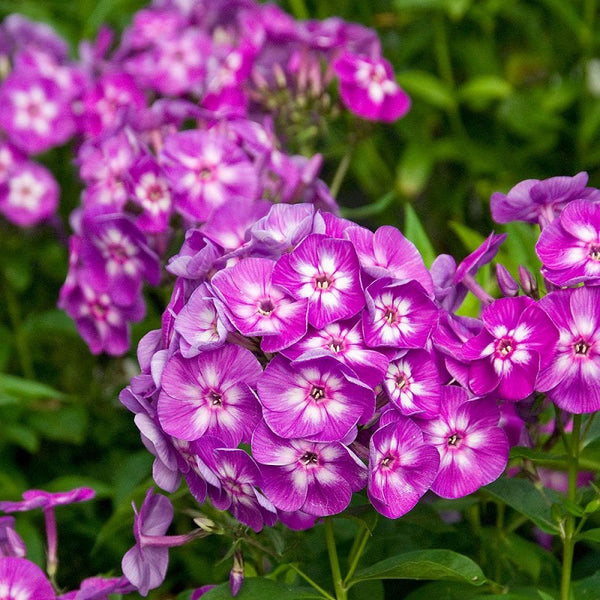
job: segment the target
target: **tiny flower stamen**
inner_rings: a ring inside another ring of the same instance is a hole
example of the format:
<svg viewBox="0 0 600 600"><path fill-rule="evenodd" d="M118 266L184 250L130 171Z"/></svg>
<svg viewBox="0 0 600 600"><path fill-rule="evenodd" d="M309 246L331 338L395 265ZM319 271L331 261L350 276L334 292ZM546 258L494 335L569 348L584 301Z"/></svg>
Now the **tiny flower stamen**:
<svg viewBox="0 0 600 600"><path fill-rule="evenodd" d="M460 443L463 437L458 434L459 433L455 433L450 436L449 437L447 441L448 446L457 447Z"/></svg>
<svg viewBox="0 0 600 600"><path fill-rule="evenodd" d="M223 402L222 401L222 395L212 390L209 394L209 398L211 402L212 406L222 406Z"/></svg>
<svg viewBox="0 0 600 600"><path fill-rule="evenodd" d="M394 457L389 454L385 456L381 462L381 466L383 467L387 467L394 461Z"/></svg>
<svg viewBox="0 0 600 600"><path fill-rule="evenodd" d="M592 244L589 249L588 256L593 260L597 262L600 262L600 245L596 244Z"/></svg>
<svg viewBox="0 0 600 600"><path fill-rule="evenodd" d="M315 285L316 289L322 290L326 290L330 288L332 281L329 276L328 276L324 274L317 276L315 279Z"/></svg>
<svg viewBox="0 0 600 600"><path fill-rule="evenodd" d="M264 316L268 316L272 314L275 308L271 300L267 299L263 300L259 303L258 309L258 313Z"/></svg>
<svg viewBox="0 0 600 600"><path fill-rule="evenodd" d="M408 383L407 376L403 373L395 376L396 386L399 390L403 390L407 387Z"/></svg>
<svg viewBox="0 0 600 600"><path fill-rule="evenodd" d="M588 354L590 347L589 343L588 345L584 340L579 340L574 346L575 354L583 356L585 356Z"/></svg>
<svg viewBox="0 0 600 600"><path fill-rule="evenodd" d="M313 386L311 390L310 395L314 400L318 401L324 398L325 396L325 392L324 388L317 386Z"/></svg>
<svg viewBox="0 0 600 600"><path fill-rule="evenodd" d="M318 456L316 453L307 451L301 456L299 460L304 466L315 465L313 464L318 464Z"/></svg>
<svg viewBox="0 0 600 600"><path fill-rule="evenodd" d="M506 357L512 353L514 349L513 346L513 340L509 338L503 338L497 343L496 350L502 357Z"/></svg>
<svg viewBox="0 0 600 600"><path fill-rule="evenodd" d="M398 321L397 312L392 308L387 308L385 313L384 316L385 322L386 320L389 325L392 325Z"/></svg>
<svg viewBox="0 0 600 600"><path fill-rule="evenodd" d="M342 340L337 339L333 339L329 344L328 347L334 354L337 354L342 351L343 347L343 344Z"/></svg>

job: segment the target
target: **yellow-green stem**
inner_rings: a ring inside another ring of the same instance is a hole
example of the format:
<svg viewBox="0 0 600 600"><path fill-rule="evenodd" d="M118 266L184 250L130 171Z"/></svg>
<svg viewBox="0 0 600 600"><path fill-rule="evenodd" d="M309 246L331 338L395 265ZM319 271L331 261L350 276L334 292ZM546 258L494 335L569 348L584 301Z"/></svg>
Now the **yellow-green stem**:
<svg viewBox="0 0 600 600"><path fill-rule="evenodd" d="M326 543L331 569L336 599L337 600L347 600L347 591L344 585L338 558L333 528L333 521L331 517L326 517L324 520L325 535Z"/></svg>
<svg viewBox="0 0 600 600"><path fill-rule="evenodd" d="M570 600L571 577L575 543L575 533L576 527L575 520L575 516L569 512L566 518L563 542L563 554L560 596L560 600ZM567 499L572 502L575 502L577 488L578 464L580 445L581 421L581 415L574 415L573 420L573 427L571 435L571 442L568 448L569 453L568 468L568 484Z"/></svg>

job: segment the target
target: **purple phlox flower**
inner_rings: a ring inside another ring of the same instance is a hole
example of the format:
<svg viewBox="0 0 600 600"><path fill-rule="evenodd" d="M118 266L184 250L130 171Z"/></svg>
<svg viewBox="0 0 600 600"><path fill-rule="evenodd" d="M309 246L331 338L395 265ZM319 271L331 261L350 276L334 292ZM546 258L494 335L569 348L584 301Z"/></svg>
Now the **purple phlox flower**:
<svg viewBox="0 0 600 600"><path fill-rule="evenodd" d="M191 595L190 600L198 600L205 594L212 589L216 587L216 585L212 584L208 584L206 585L201 587L194 590Z"/></svg>
<svg viewBox="0 0 600 600"><path fill-rule="evenodd" d="M232 198L225 204L216 209L201 229L205 236L228 252L238 251L247 245L249 237L248 231L253 224L267 213L272 205L268 201L261 200L249 201L243 198Z"/></svg>
<svg viewBox="0 0 600 600"><path fill-rule="evenodd" d="M37 565L24 558L9 556L11 557L0 557L0 597L10 600L56 600L56 595L51 584L42 571Z"/></svg>
<svg viewBox="0 0 600 600"><path fill-rule="evenodd" d="M140 230L146 233L159 233L167 230L170 216L172 212L172 202L170 189L162 171L154 157L149 154L144 154L136 161L128 172L130 178L127 182L132 201L143 211L135 219L135 223Z"/></svg>
<svg viewBox="0 0 600 600"><path fill-rule="evenodd" d="M505 469L508 459L509 447L506 435L498 425L500 415L495 402L490 399L469 399L464 389L454 386L443 386L439 417L433 420L421 421L420 425L426 442L437 447L440 455L440 465L438 474L430 489L443 498L458 498L469 494L498 478Z"/></svg>
<svg viewBox="0 0 600 600"><path fill-rule="evenodd" d="M55 82L28 71L11 73L0 85L0 101L3 107L0 117L0 125L9 135L12 142L21 149L30 154L35 154L67 141L75 131L75 123L63 92Z"/></svg>
<svg viewBox="0 0 600 600"><path fill-rule="evenodd" d="M369 348L364 343L360 318L349 319L351 320L333 322L318 330L310 328L308 332L299 342L281 351L283 355L292 360L299 358L315 358L319 356L333 356L352 370L357 378L373 389L382 382L389 360L385 355Z"/></svg>
<svg viewBox="0 0 600 600"><path fill-rule="evenodd" d="M366 482L366 467L345 446L338 442L330 443L319 443L301 439L284 439L274 434L266 424L262 423L257 426L252 438L252 448L253 456L260 465L263 478L262 490L277 508L288 512L301 511L318 517L336 514L344 510L349 504L353 493L363 488Z"/></svg>
<svg viewBox="0 0 600 600"><path fill-rule="evenodd" d="M82 271L82 282L92 286L96 291L108 293L115 303L121 306L130 306L140 293L143 278L153 285L159 284L160 270L157 256L147 245L145 237L129 219L114 214L112 215L88 215L82 222L83 243L80 250L82 263L86 266Z"/></svg>
<svg viewBox="0 0 600 600"><path fill-rule="evenodd" d="M301 204L277 204L273 205L267 215L257 220L250 229L250 235L253 242L253 251L277 258L282 254L292 249L303 239L313 231L313 223L315 210L312 204L303 203Z"/></svg>
<svg viewBox="0 0 600 600"><path fill-rule="evenodd" d="M491 196L491 210L493 219L499 223L507 223L513 221L522 221L532 223L539 223L543 228L552 222L569 202L578 199L594 202L600 201L600 192L594 188L586 187L589 175L585 172L581 172L572 177L565 176L553 177L542 181L533 179L523 181L514 186L506 195L496 192Z"/></svg>
<svg viewBox="0 0 600 600"><path fill-rule="evenodd" d="M481 287L475 280L475 276L481 267L491 262L496 255L501 244L505 241L507 234L496 234L492 233L477 249L470 254L457 266L453 258L448 255L441 255L436 258L431 268L436 299L441 306L450 312L456 311L460 306L469 290L485 303L491 301L491 297Z"/></svg>
<svg viewBox="0 0 600 600"><path fill-rule="evenodd" d="M517 296L519 293L519 285L515 279L504 265L497 263L496 266L496 277L500 291L504 296L509 297Z"/></svg>
<svg viewBox="0 0 600 600"><path fill-rule="evenodd" d="M192 447L198 456L198 463L204 463L204 470L209 469L216 477L216 486L209 480L210 485L208 489L209 497L216 509L223 510L229 510L238 520L256 531L260 531L264 525L271 526L277 521L276 509L270 501L258 491L257 487L262 486L262 475L256 463L245 451L237 449L223 448L223 443L218 439L210 436L206 436L192 443Z"/></svg>
<svg viewBox="0 0 600 600"><path fill-rule="evenodd" d="M590 202L586 200L575 200L566 206L559 217L543 230L536 245L536 251L543 264L542 273L553 284L560 286L572 285L584 282L594 285L600 283L600 204Z"/></svg>
<svg viewBox="0 0 600 600"><path fill-rule="evenodd" d="M170 438L165 434L155 420L148 415L143 413L139 413L135 415L134 421L140 432L142 442L146 448L155 458L153 465L153 478L156 484L162 489L173 494L179 487L181 478L179 467L178 454L173 445Z"/></svg>
<svg viewBox="0 0 600 600"><path fill-rule="evenodd" d="M367 422L371 417L375 407L373 391L354 377L354 373L333 357L325 356L308 360L291 362L278 355L268 365L258 381L258 394L263 407L263 416L269 427L280 437L291 438L306 438L321 442L331 442L343 440L357 423Z"/></svg>
<svg viewBox="0 0 600 600"><path fill-rule="evenodd" d="M178 468L183 475L188 486L189 491L196 500L199 505L203 504L206 498L207 490L207 479L213 485L218 487L218 479L204 464L198 461L196 453L192 447L192 443L174 438L170 438L170 442L177 452Z"/></svg>
<svg viewBox="0 0 600 600"><path fill-rule="evenodd" d="M82 337L94 354L105 352L111 355L120 355L126 352L129 348L130 341L129 322L136 322L141 320L145 313L145 305L142 297L138 296L130 306L117 306L113 301L108 293L96 291L88 285L83 284L70 287L61 297L60 305L75 322Z"/></svg>
<svg viewBox="0 0 600 600"><path fill-rule="evenodd" d="M383 386L388 396L396 408L403 414L407 416L414 415L423 418L432 418L438 414L441 391L441 383L437 368L430 354L424 350L417 349L399 352L390 362L383 382Z"/></svg>
<svg viewBox="0 0 600 600"><path fill-rule="evenodd" d="M186 303L176 316L174 330L182 336L179 344L182 355L186 358L190 358L206 350L210 350L222 346L227 336L228 329L223 322L215 305L215 297L206 284L201 284L192 294Z"/></svg>
<svg viewBox="0 0 600 600"><path fill-rule="evenodd" d="M507 437L510 447L517 446L530 446L531 444L528 431L523 420L519 414L516 403L508 403L504 402L499 406L500 414L500 419L498 424L504 431Z"/></svg>
<svg viewBox="0 0 600 600"><path fill-rule="evenodd" d="M159 9L152 7L153 8L139 10L133 16L131 25L124 31L120 49L121 52L125 51L138 50L148 47L152 47L161 36L171 38L186 26L187 20L181 11L170 8Z"/></svg>
<svg viewBox="0 0 600 600"><path fill-rule="evenodd" d="M175 329L176 318L185 305L188 296L187 289L186 280L179 278L175 282L169 303L166 308L161 317L161 325L162 337L161 350L153 355L151 362L151 371L154 378L155 376L155 367L154 363L157 355L161 352L168 357L174 352L177 346L177 333ZM157 380L157 387L160 386L160 377Z"/></svg>
<svg viewBox="0 0 600 600"><path fill-rule="evenodd" d="M166 138L161 155L162 164L175 192L176 209L185 216L195 221L206 221L214 210L232 198L256 199L258 184L257 174L252 164L241 150L227 139L210 131L193 130L176 133Z"/></svg>
<svg viewBox="0 0 600 600"><path fill-rule="evenodd" d="M217 272L210 283L224 304L228 315L234 325L245 336L264 336L261 346L266 352L275 352L287 347L296 342L306 333L307 323L307 299L294 300L280 288L273 284L273 272L275 263L271 260L259 258L246 258L233 266Z"/></svg>
<svg viewBox="0 0 600 600"><path fill-rule="evenodd" d="M93 577L83 580L79 590L72 592L72 596L65 595L60 597L59 600L67 600L67 598L74 600L109 600L109 594L128 594L137 590L124 576L117 578L111 578Z"/></svg>
<svg viewBox="0 0 600 600"><path fill-rule="evenodd" d="M103 131L125 122L130 114L133 120L135 114L146 106L145 96L131 75L123 72L111 72L103 75L96 81L96 85L86 93L83 99L82 127L88 135L97 136Z"/></svg>
<svg viewBox="0 0 600 600"><path fill-rule="evenodd" d="M222 251L205 236L203 232L198 229L188 229L185 234L185 240L178 254L170 258L166 268L166 270L174 275L188 279L203 279L214 267L216 262L222 255Z"/></svg>
<svg viewBox="0 0 600 600"><path fill-rule="evenodd" d="M391 122L403 116L408 112L411 103L409 97L396 82L392 67L389 62L382 58L374 59L367 56L356 55L346 52L334 63L333 67L340 80L340 95L345 106L359 116L371 120L377 120Z"/></svg>
<svg viewBox="0 0 600 600"><path fill-rule="evenodd" d="M292 253L283 255L275 265L272 278L273 284L283 287L296 299L306 298L308 302L308 322L316 328L320 328L332 322L352 316L364 306L365 299L360 280L358 257L351 242L344 240L331 239L319 234L311 234L302 241Z"/></svg>
<svg viewBox="0 0 600 600"><path fill-rule="evenodd" d="M0 140L0 184L7 182L14 168L25 163L27 159L26 155L6 140Z"/></svg>
<svg viewBox="0 0 600 600"><path fill-rule="evenodd" d="M0 517L0 557L10 557L8 556L24 558L26 554L26 547L24 542L15 529L15 519L11 516Z"/></svg>
<svg viewBox="0 0 600 600"><path fill-rule="evenodd" d="M424 441L422 432L416 424L406 417L400 417L395 423L391 423L377 430L371 437L369 459L368 494L371 502L377 511L389 518L395 519L409 512L430 487L437 475L440 460L437 449L429 442Z"/></svg>
<svg viewBox="0 0 600 600"><path fill-rule="evenodd" d="M365 343L370 347L389 346L400 348L423 348L426 344L438 318L438 309L420 284L413 280L405 283L399 282L389 277L385 277L375 281L366 288L366 299L367 311L363 312L362 318Z"/></svg>
<svg viewBox="0 0 600 600"><path fill-rule="evenodd" d="M302 531L310 529L317 523L317 517L301 511L290 512L279 510L277 512L279 520L289 529L296 531Z"/></svg>
<svg viewBox="0 0 600 600"><path fill-rule="evenodd" d="M559 332L559 339L554 353L547 349L551 362L541 371L537 387L541 391L546 391L548 397L562 409L575 414L589 413L600 410L600 392L598 384L600 377L600 317L598 313L600 298L600 289L596 287L581 287L570 290L560 290L549 294L540 301L540 305L547 313Z"/></svg>
<svg viewBox="0 0 600 600"><path fill-rule="evenodd" d="M169 499L164 496L157 494L150 488L138 513L135 503L131 503L135 514L133 529L136 543L124 556L122 560L122 569L125 576L142 596L146 596L149 590L160 586L164 580L168 564L168 551L169 547L179 546L193 539L194 534L171 536L165 535L173 518L173 507Z"/></svg>
<svg viewBox="0 0 600 600"><path fill-rule="evenodd" d="M54 29L48 25L44 23L32 21L26 17L20 14L10 14L2 21L2 30L8 37L12 43L13 49L23 49L34 48L48 54L53 57L58 61L65 61L69 54L69 47L66 41L58 35Z"/></svg>
<svg viewBox="0 0 600 600"><path fill-rule="evenodd" d="M206 63L206 58L212 55L211 42L204 32L197 28L191 27L169 37L162 31L155 39L155 43L151 55L152 72L144 73L145 83L162 94L176 96L191 92L198 92L205 87Z"/></svg>
<svg viewBox="0 0 600 600"><path fill-rule="evenodd" d="M250 351L238 346L228 345L205 352L187 360L177 353L171 357L164 368L161 381L162 389L158 402L158 414L161 426L167 433L183 440L193 441L204 435L218 436L227 445L236 446L242 441L249 441L252 430L260 418L260 408L252 389L262 372L261 365Z"/></svg>
<svg viewBox="0 0 600 600"><path fill-rule="evenodd" d="M357 252L362 269L374 279L387 276L400 280L417 280L429 294L433 295L433 284L431 275L425 266L422 258L416 247L395 228L390 226L384 226L377 229L374 233L364 227L352 227L345 230L345 237L352 242Z"/></svg>
<svg viewBox="0 0 600 600"><path fill-rule="evenodd" d="M152 397L155 393L157 389L150 374L140 374L131 379L130 385L122 390L119 395L119 401L129 410L134 414L143 413L154 417L155 411Z"/></svg>
<svg viewBox="0 0 600 600"><path fill-rule="evenodd" d="M338 17L332 17L322 20L310 20L298 22L299 27L307 32L307 40L313 48L325 51L337 52L340 48L345 48L353 52L367 55L373 58L380 56L381 52L381 43L375 31L367 27L353 23L349 23Z"/></svg>
<svg viewBox="0 0 600 600"><path fill-rule="evenodd" d="M36 163L28 161L13 166L4 182L0 183L0 212L10 221L22 227L30 227L41 223L54 215L58 205L59 193L59 187L51 172L44 167Z"/></svg>
<svg viewBox="0 0 600 600"><path fill-rule="evenodd" d="M524 399L534 391L539 371L547 367L552 360L554 348L558 340L558 331L546 313L529 297L501 298L485 308L481 316L484 326L480 333L466 342L463 348L461 358L469 363L469 387L477 395L484 395L495 391L501 398L513 401Z"/></svg>

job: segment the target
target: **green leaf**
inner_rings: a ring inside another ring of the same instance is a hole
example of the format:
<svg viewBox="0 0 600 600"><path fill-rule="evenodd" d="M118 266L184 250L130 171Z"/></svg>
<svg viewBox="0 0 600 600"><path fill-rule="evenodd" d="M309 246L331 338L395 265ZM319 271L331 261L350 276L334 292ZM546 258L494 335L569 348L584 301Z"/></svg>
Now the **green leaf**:
<svg viewBox="0 0 600 600"><path fill-rule="evenodd" d="M461 223L453 221L449 223L450 228L455 232L469 253L473 252L476 249L484 242L486 238L476 231Z"/></svg>
<svg viewBox="0 0 600 600"><path fill-rule="evenodd" d="M585 541L589 541L597 543L600 543L600 528L593 528L595 529L590 529L582 532L577 536L577 540Z"/></svg>
<svg viewBox="0 0 600 600"><path fill-rule="evenodd" d="M568 459L566 455L559 455L551 454L542 450L527 447L515 446L510 451L510 460L514 459L521 458L535 462L541 463L545 466L559 469L566 468Z"/></svg>
<svg viewBox="0 0 600 600"><path fill-rule="evenodd" d="M495 498L502 501L513 509L527 517L545 532L556 535L558 531L558 527L551 517L551 507L553 502L559 502L563 499L558 493L548 489L539 490L530 480L511 478L502 478L483 488L487 492Z"/></svg>
<svg viewBox="0 0 600 600"><path fill-rule="evenodd" d="M407 203L405 206L405 224L404 233L407 238L414 244L421 254L424 260L426 267L429 268L436 257L435 251L412 205Z"/></svg>
<svg viewBox="0 0 600 600"><path fill-rule="evenodd" d="M402 554L386 559L356 573L350 583L373 579L401 579L454 581L478 585L482 585L486 579L480 567L468 557L449 550L421 550Z"/></svg>
<svg viewBox="0 0 600 600"><path fill-rule="evenodd" d="M29 416L29 423L46 439L76 444L82 444L85 440L88 424L89 415L83 406L71 406L63 407L59 410L34 413Z"/></svg>
<svg viewBox="0 0 600 600"><path fill-rule="evenodd" d="M406 596L404 600L430 600L434 599L453 600L467 600L474 597L478 597L480 590L472 585L453 582L433 582L421 586L416 590Z"/></svg>
<svg viewBox="0 0 600 600"><path fill-rule="evenodd" d="M0 397L6 395L11 397L28 398L51 398L55 399L64 397L64 394L44 384L34 381L21 378L16 376L5 374L0 374Z"/></svg>
<svg viewBox="0 0 600 600"><path fill-rule="evenodd" d="M32 429L16 424L2 424L0 427L0 436L3 441L19 446L32 454L36 453L39 449L39 438Z"/></svg>
<svg viewBox="0 0 600 600"><path fill-rule="evenodd" d="M302 600L323 599L320 594L310 589L290 586L286 585L264 578L254 577L256 578L246 578L239 593L236 597L236 600L265 600L269 599L286 600ZM228 583L224 583L214 588L202 596L203 600L231 600L231 596Z"/></svg>
<svg viewBox="0 0 600 600"><path fill-rule="evenodd" d="M429 145L419 141L408 145L404 151L397 168L396 186L403 195L413 198L422 192L430 178L434 163L434 153Z"/></svg>
<svg viewBox="0 0 600 600"><path fill-rule="evenodd" d="M575 600L598 600L598 591L600 588L600 571L597 571L594 575L578 581L573 582L572 589Z"/></svg>
<svg viewBox="0 0 600 600"><path fill-rule="evenodd" d="M471 79L461 86L458 91L458 97L476 109L485 109L494 101L503 99L507 97L512 93L513 89L509 82L502 78L494 75L482 75Z"/></svg>
<svg viewBox="0 0 600 600"><path fill-rule="evenodd" d="M429 72L416 70L398 73L397 80L400 86L412 97L432 105L440 109L448 111L453 111L456 105L453 92L449 86Z"/></svg>

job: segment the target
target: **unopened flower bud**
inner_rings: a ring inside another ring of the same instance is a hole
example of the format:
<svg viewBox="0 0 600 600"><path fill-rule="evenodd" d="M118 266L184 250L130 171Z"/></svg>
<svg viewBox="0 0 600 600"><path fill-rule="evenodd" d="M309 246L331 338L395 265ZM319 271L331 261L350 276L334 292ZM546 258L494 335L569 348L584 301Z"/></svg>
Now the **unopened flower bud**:
<svg viewBox="0 0 600 600"><path fill-rule="evenodd" d="M517 282L503 265L498 263L496 266L496 276L500 290L504 296L509 297L517 296L519 292L519 287Z"/></svg>
<svg viewBox="0 0 600 600"><path fill-rule="evenodd" d="M207 517L202 515L193 519L194 523L201 529L206 532L210 534L214 534L218 535L222 534L224 530L223 530L222 526L216 523Z"/></svg>
<svg viewBox="0 0 600 600"><path fill-rule="evenodd" d="M243 556L241 551L238 547L234 553L232 570L231 568L229 579L230 589L231 595L235 597L240 592L244 577L244 569Z"/></svg>
<svg viewBox="0 0 600 600"><path fill-rule="evenodd" d="M521 286L525 294L532 297L536 297L538 289L536 280L529 270L524 267L525 266L520 265L518 270L519 274L519 278Z"/></svg>

